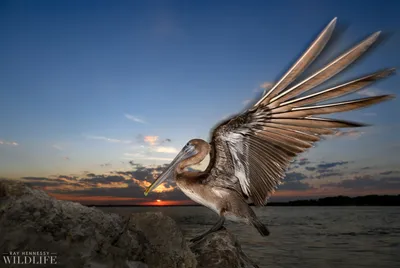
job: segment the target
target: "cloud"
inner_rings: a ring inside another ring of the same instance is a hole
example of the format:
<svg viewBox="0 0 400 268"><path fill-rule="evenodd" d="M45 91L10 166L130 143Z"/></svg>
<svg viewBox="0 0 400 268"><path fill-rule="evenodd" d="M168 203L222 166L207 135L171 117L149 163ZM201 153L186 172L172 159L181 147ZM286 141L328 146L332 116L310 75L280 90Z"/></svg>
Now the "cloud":
<svg viewBox="0 0 400 268"><path fill-rule="evenodd" d="M30 176L26 177L21 177L21 179L31 181L51 181L52 183L53 179L52 178L44 177L33 177Z"/></svg>
<svg viewBox="0 0 400 268"><path fill-rule="evenodd" d="M288 190L301 191L313 189L314 187L313 188L310 184L298 181L288 181L290 182L285 182L278 187L278 190Z"/></svg>
<svg viewBox="0 0 400 268"><path fill-rule="evenodd" d="M388 175L396 174L400 173L400 171L394 171L393 170L389 171L381 172L380 175L385 175L383 176Z"/></svg>
<svg viewBox="0 0 400 268"><path fill-rule="evenodd" d="M385 94L382 90L374 88L366 88L368 89L364 89L357 92L359 95L364 96L370 97L380 95Z"/></svg>
<svg viewBox="0 0 400 268"><path fill-rule="evenodd" d="M142 166L141 164L136 163L132 160L131 159L128 163L132 166L136 168L138 168Z"/></svg>
<svg viewBox="0 0 400 268"><path fill-rule="evenodd" d="M225 120L224 121L233 116L231 115L225 115L221 117L221 120Z"/></svg>
<svg viewBox="0 0 400 268"><path fill-rule="evenodd" d="M181 201L192 203L188 199L182 192L178 190L174 181L166 181L156 188L149 197L144 198L143 192L165 169L168 165L160 165L152 167L137 166L133 171L116 171L105 174L98 174L86 172L79 176L73 176L59 175L48 177L25 177L21 178L22 181L47 192L51 195L57 198L67 200L73 200L84 203L109 204L148 204L145 202L150 202L157 199L175 200L175 204L181 204Z"/></svg>
<svg viewBox="0 0 400 268"><path fill-rule="evenodd" d="M159 138L158 136L144 136L144 142L145 142L151 145L156 145Z"/></svg>
<svg viewBox="0 0 400 268"><path fill-rule="evenodd" d="M131 157L141 158L146 157L145 155L141 153L136 152L134 153L124 153L124 156Z"/></svg>
<svg viewBox="0 0 400 268"><path fill-rule="evenodd" d="M127 114L125 114L125 117L130 120L135 122L142 123L147 123L141 118L133 115Z"/></svg>
<svg viewBox="0 0 400 268"><path fill-rule="evenodd" d="M288 173L287 173L284 179L285 182L297 181L306 179L307 177L306 175L298 172L290 172Z"/></svg>
<svg viewBox="0 0 400 268"><path fill-rule="evenodd" d="M304 180L308 178L305 174L298 172L288 172L284 178L281 185L279 185L278 190L284 190L289 191L287 190L294 191L301 191L313 189L314 187L310 185L310 184L303 181Z"/></svg>
<svg viewBox="0 0 400 268"><path fill-rule="evenodd" d="M155 152L164 153L174 154L178 153L178 150L176 148L172 147L157 146L157 147L152 148L151 150Z"/></svg>
<svg viewBox="0 0 400 268"><path fill-rule="evenodd" d="M263 83L260 85L261 90L262 89L269 89L273 87L274 83L273 82L269 82L267 81Z"/></svg>
<svg viewBox="0 0 400 268"><path fill-rule="evenodd" d="M67 157L63 157L64 160L69 161L70 159L70 158L66 156Z"/></svg>
<svg viewBox="0 0 400 268"><path fill-rule="evenodd" d="M341 161L337 162L328 162L330 163L322 162L322 163L317 165L317 167L320 172L337 166L347 165L350 162L346 161Z"/></svg>
<svg viewBox="0 0 400 268"><path fill-rule="evenodd" d="M105 164L100 164L101 167L110 167L113 165L110 163L103 163Z"/></svg>
<svg viewBox="0 0 400 268"><path fill-rule="evenodd" d="M169 162L173 160L173 158L165 157L159 154L178 154L179 150L172 146L167 146L172 140L168 138L162 139L158 136L154 136L148 135L149 136L138 135L136 139L138 144L132 147L133 152L128 152L124 153L124 159L129 160L139 161L139 162L144 160Z"/></svg>
<svg viewBox="0 0 400 268"><path fill-rule="evenodd" d="M261 84L252 91L255 93L257 93L262 92L261 96L258 93L256 99L261 98L259 97L264 96L266 93L268 91L273 87L274 83L270 82L264 82ZM251 103L257 101L254 99L248 99L243 101L243 105L247 106L248 105Z"/></svg>
<svg viewBox="0 0 400 268"><path fill-rule="evenodd" d="M149 160L164 161L169 162L173 160L173 158L163 157L155 157L147 155L145 155L141 153L124 153L124 156L127 157L127 160L131 160L133 158L144 160Z"/></svg>
<svg viewBox="0 0 400 268"><path fill-rule="evenodd" d="M305 158L299 160L299 164L303 165L305 170L311 172L315 172L313 176L313 178L323 179L324 178L332 176L342 176L344 172L340 170L335 167L345 166L349 164L351 162L347 161L327 162L321 162L314 166L307 165L311 163Z"/></svg>
<svg viewBox="0 0 400 268"><path fill-rule="evenodd" d="M122 176L114 175L98 175L90 173L84 177L80 177L61 175L50 178L40 177L26 177L20 178L24 181L34 186L38 186L43 188L44 190L52 192L63 192L67 191L71 192L94 188L122 188L127 187L126 179Z"/></svg>
<svg viewBox="0 0 400 268"><path fill-rule="evenodd" d="M263 95L266 93L264 92L270 89L275 85L273 84L275 83L266 81L261 84L256 88L254 90L255 93L262 91L264 91Z"/></svg>
<svg viewBox="0 0 400 268"><path fill-rule="evenodd" d="M123 143L128 144L133 142L129 140L122 140L113 138L109 138L102 136L95 136L87 135L86 138L88 139L99 140L106 141L112 143Z"/></svg>
<svg viewBox="0 0 400 268"><path fill-rule="evenodd" d="M69 183L75 183L78 179L78 177L76 176L60 175L58 176L55 177L55 178L62 181Z"/></svg>
<svg viewBox="0 0 400 268"><path fill-rule="evenodd" d="M0 140L0 145L5 145L16 146L20 145L18 143L14 141L10 141Z"/></svg>
<svg viewBox="0 0 400 268"><path fill-rule="evenodd" d="M52 147L57 150L62 151L63 149L64 148L59 145L55 144L53 144Z"/></svg>
<svg viewBox="0 0 400 268"><path fill-rule="evenodd" d="M168 138L162 139L161 140L159 136L152 135L148 135L138 134L136 137L136 143L139 145L143 145L140 147L144 148L145 145L149 145L153 146L158 145L163 145L171 142L171 139Z"/></svg>
<svg viewBox="0 0 400 268"><path fill-rule="evenodd" d="M400 189L400 177L393 177L375 178L371 175L364 175L362 176L357 176L353 179L346 179L341 181L337 183L328 183L321 186L328 187L338 187L347 189L358 190L364 190L368 189L372 190L391 189Z"/></svg>
<svg viewBox="0 0 400 268"><path fill-rule="evenodd" d="M319 173L318 179L319 178L320 179L331 176L338 176L342 175L342 171L333 168L340 166L344 166L348 164L350 162L346 161L339 161L337 162L323 162L319 164L315 167L316 172ZM311 172L310 167L306 168L309 172L310 170Z"/></svg>
<svg viewBox="0 0 400 268"><path fill-rule="evenodd" d="M149 204L154 200L158 199L167 200L175 200L173 204L187 204L191 202L177 187L175 181L171 180L167 180L146 198L143 195L144 190L163 172L168 165L167 164L150 166L143 166L131 161L132 170L126 171L114 171L98 174L89 172L85 172L80 175L56 175L48 177L23 177L21 180L46 191L51 195L60 199L71 200L89 204ZM389 191L395 191L400 188L400 177L394 175L400 172L395 170L383 170L375 174L361 175L352 173L350 178L342 179L337 178L329 179L329 182L318 179L302 172L288 172L285 177L282 184L278 188L278 193L289 194L291 198L321 195L337 195L341 193L363 193L367 190L372 193L375 191L382 193ZM314 166L315 170L324 170L323 177L339 172L333 168L344 166L350 162L342 161L335 162L322 162ZM310 162L305 157L296 161L302 163ZM304 166L306 170L308 166Z"/></svg>
<svg viewBox="0 0 400 268"><path fill-rule="evenodd" d="M356 130L352 130L348 131L339 131L334 134L335 137L353 137L357 138L361 136L364 132L363 132Z"/></svg>
<svg viewBox="0 0 400 268"><path fill-rule="evenodd" d="M303 166L312 163L306 158L302 158L300 159L297 161L296 161L299 166Z"/></svg>
<svg viewBox="0 0 400 268"><path fill-rule="evenodd" d="M145 157L144 159L149 160L164 161L168 161L169 162L173 160L173 158L159 157L155 157L147 156L149 157Z"/></svg>
<svg viewBox="0 0 400 268"><path fill-rule="evenodd" d="M246 105L245 106L249 104L254 100L250 99L247 99L242 102L244 104L242 105Z"/></svg>
<svg viewBox="0 0 400 268"><path fill-rule="evenodd" d="M320 179L323 178L334 176L339 176L343 175L343 173L339 171L333 171L327 170L329 171L325 171L321 172L320 176L319 177Z"/></svg>

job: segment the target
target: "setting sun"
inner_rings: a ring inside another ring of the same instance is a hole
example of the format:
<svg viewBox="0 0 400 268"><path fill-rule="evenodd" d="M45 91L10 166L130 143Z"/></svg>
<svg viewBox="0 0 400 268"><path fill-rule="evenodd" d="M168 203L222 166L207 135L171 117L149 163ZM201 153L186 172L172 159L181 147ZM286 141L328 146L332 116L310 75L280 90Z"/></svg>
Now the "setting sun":
<svg viewBox="0 0 400 268"><path fill-rule="evenodd" d="M158 203L162 201L159 199L156 200Z"/></svg>

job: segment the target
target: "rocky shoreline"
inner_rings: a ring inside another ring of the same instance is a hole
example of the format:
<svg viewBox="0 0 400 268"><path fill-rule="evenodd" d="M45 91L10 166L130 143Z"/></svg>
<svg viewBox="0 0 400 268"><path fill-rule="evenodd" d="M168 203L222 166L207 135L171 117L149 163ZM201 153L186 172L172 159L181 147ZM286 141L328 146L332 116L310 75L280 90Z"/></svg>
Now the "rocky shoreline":
<svg viewBox="0 0 400 268"><path fill-rule="evenodd" d="M179 227L172 218L166 216L161 213L134 213L127 217L111 213L106 213L96 208L89 207L73 202L56 200L40 190L34 189L20 182L8 180L0 180L0 251L3 255L0 267L20 267L15 262L29 262L23 267L42 267L34 263L47 261L49 267L66 267L77 268L82 267L103 268L236 268L257 267L242 251L240 245L234 236L225 229L209 235L197 243L191 244L186 241ZM28 253L37 255L25 257Z"/></svg>

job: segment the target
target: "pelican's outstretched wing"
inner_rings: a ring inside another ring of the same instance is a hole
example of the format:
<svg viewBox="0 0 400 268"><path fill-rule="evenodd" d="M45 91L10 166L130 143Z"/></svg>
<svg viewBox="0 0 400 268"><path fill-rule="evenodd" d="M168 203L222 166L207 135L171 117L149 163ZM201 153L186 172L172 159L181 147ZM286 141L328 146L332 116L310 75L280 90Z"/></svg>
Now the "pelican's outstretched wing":
<svg viewBox="0 0 400 268"><path fill-rule="evenodd" d="M345 83L311 94L299 97L302 94L326 81L344 69L363 54L374 42L380 33L373 34L307 78L297 83L292 83L319 54L329 40L336 22L336 17L320 34L310 47L278 82L251 109L240 115L232 118L219 125L214 129L211 143L213 147L213 152L208 171L227 175L214 177L226 180L218 182L227 186L233 184L240 187L241 191L257 205L263 205L268 197L280 183L291 160L297 155L312 147L314 143L320 140L322 135L334 134L334 128L355 127L365 126L360 123L331 119L326 119L313 116L359 109L394 97L390 95L384 95L326 104L318 104L356 91L395 72L394 69L385 69Z"/></svg>

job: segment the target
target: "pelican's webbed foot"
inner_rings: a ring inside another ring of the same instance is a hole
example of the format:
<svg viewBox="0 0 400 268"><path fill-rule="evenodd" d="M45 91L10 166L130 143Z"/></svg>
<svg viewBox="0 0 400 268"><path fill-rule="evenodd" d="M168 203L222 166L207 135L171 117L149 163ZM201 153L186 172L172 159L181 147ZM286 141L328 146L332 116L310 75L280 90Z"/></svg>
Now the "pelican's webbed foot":
<svg viewBox="0 0 400 268"><path fill-rule="evenodd" d="M220 217L219 219L213 227L206 232L194 238L190 239L190 242L196 242L202 239L209 234L210 234L219 230L222 228L225 221L225 219L224 217Z"/></svg>

